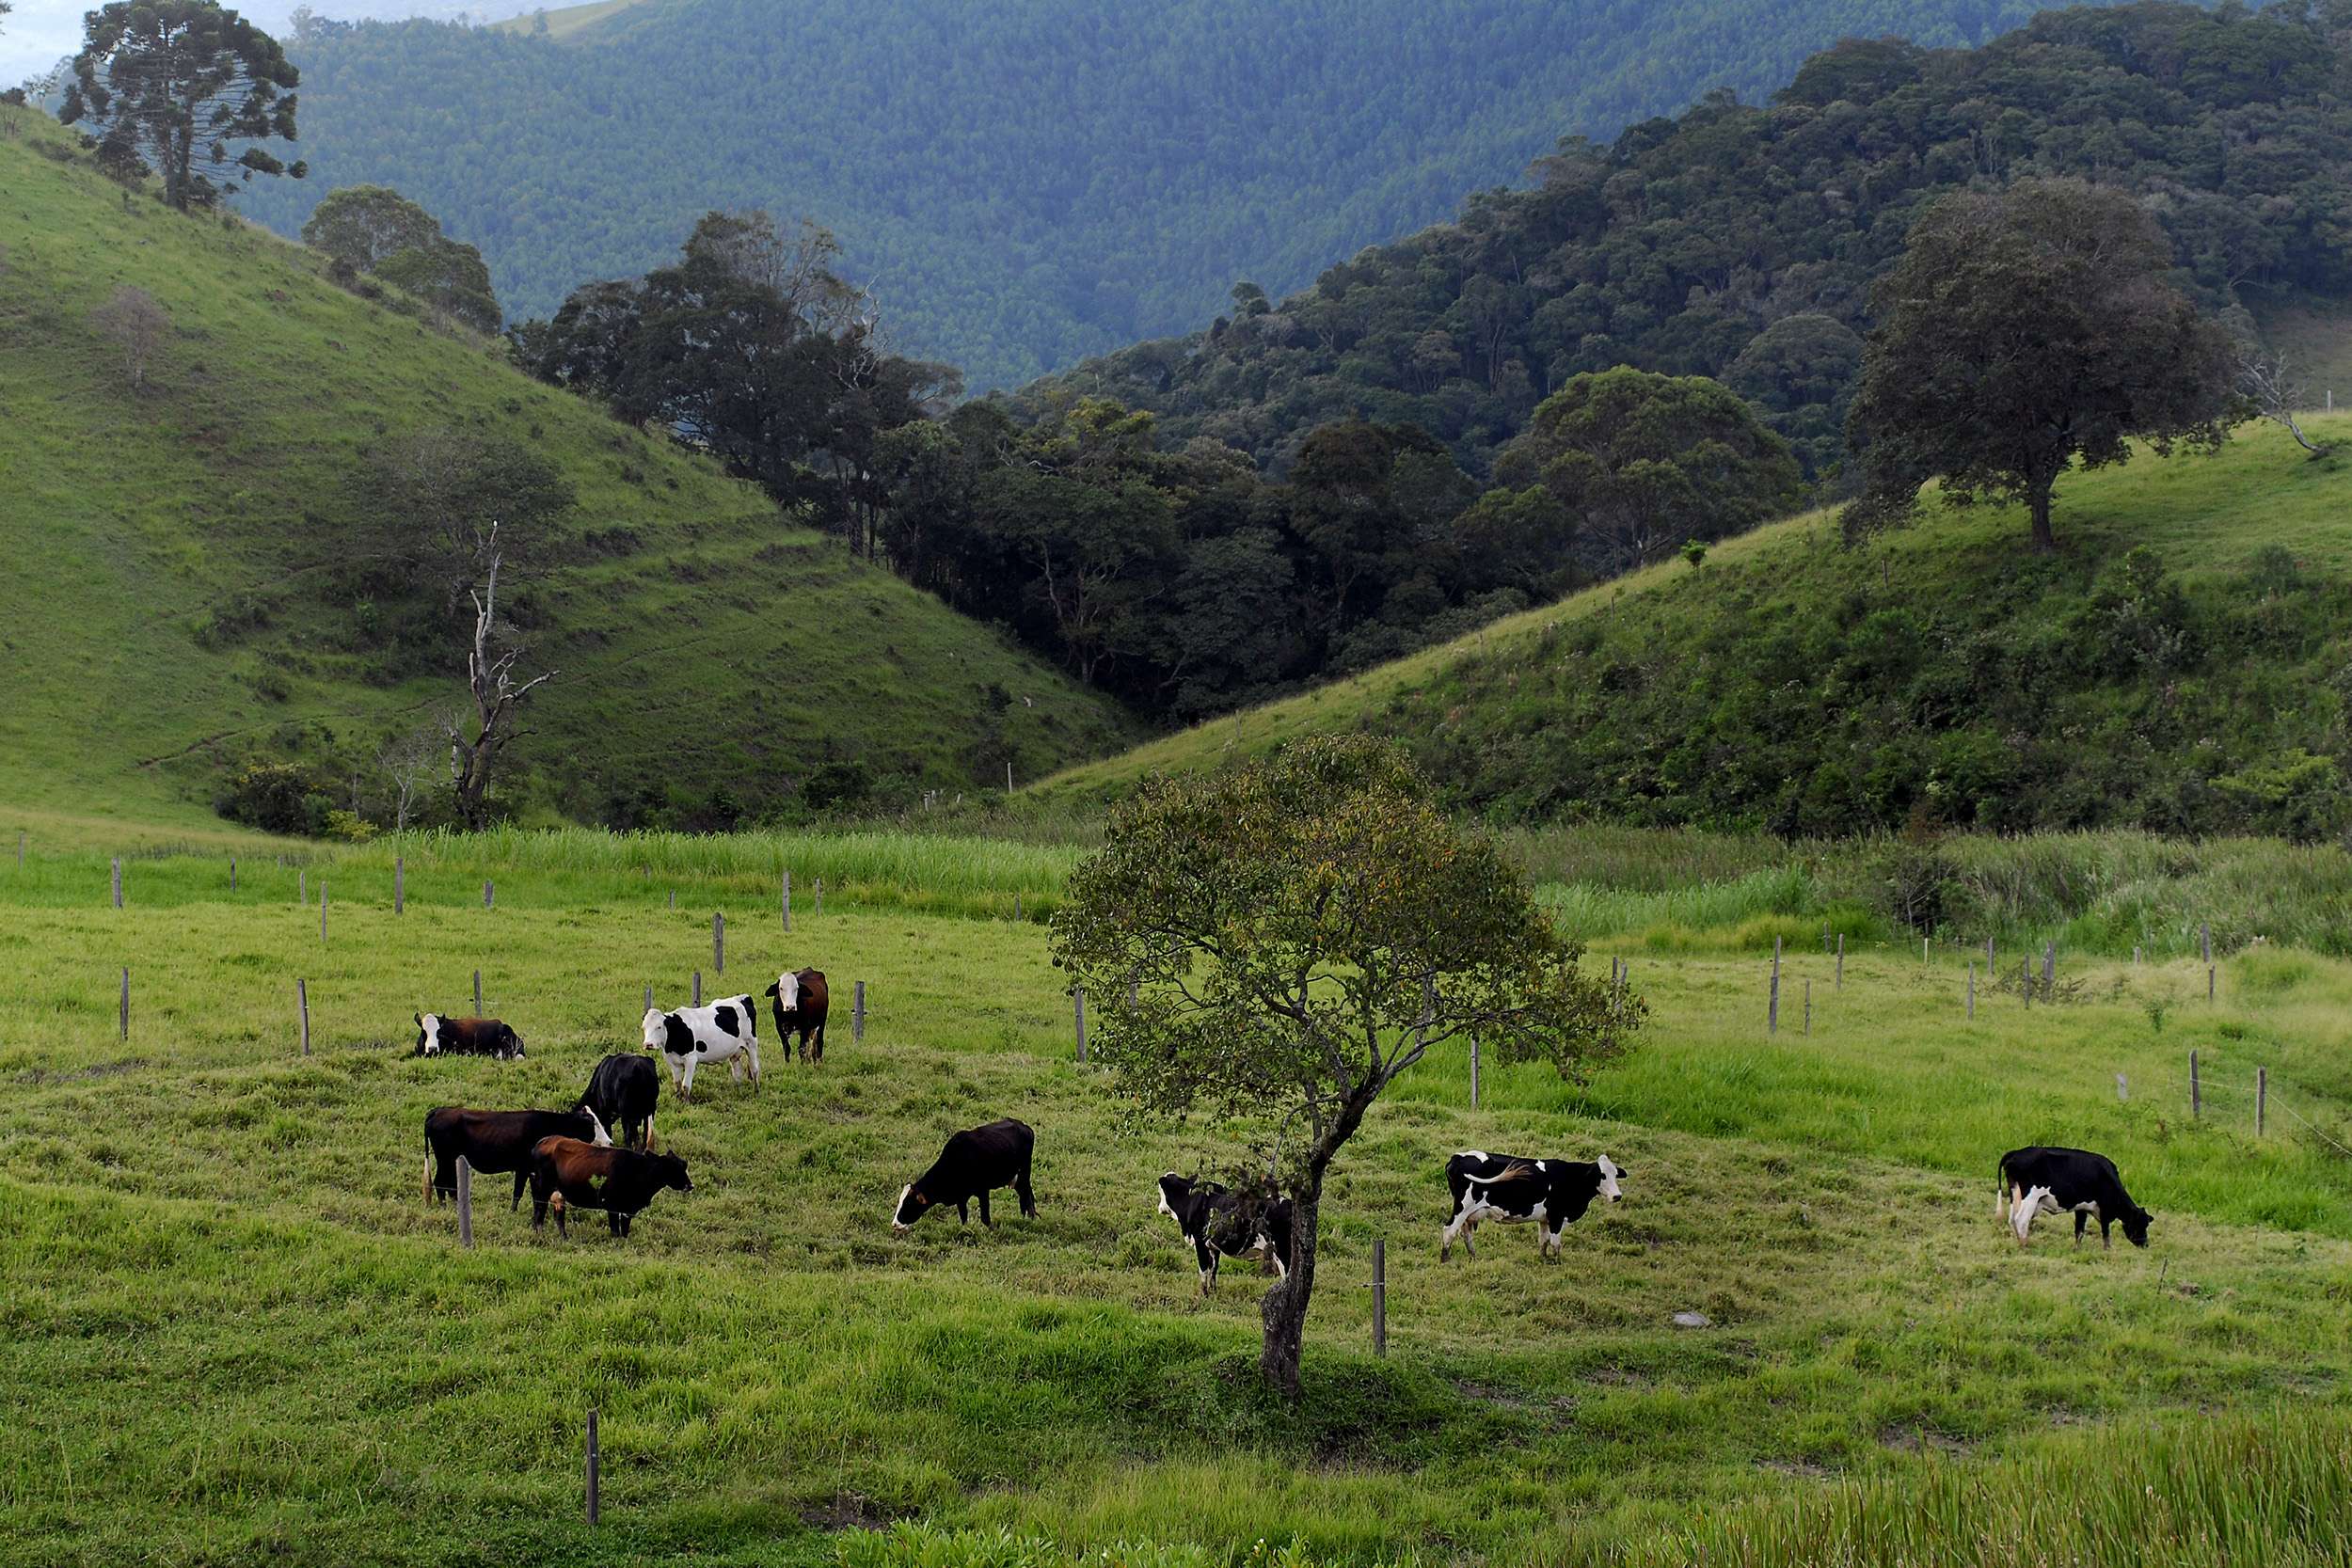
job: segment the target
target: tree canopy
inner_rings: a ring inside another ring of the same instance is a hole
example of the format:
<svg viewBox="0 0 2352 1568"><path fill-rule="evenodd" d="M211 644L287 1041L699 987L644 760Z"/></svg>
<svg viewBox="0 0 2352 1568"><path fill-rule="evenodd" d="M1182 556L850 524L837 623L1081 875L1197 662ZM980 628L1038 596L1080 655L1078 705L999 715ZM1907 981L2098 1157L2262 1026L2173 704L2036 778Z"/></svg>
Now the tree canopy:
<svg viewBox="0 0 2352 1568"><path fill-rule="evenodd" d="M1960 193L1939 199L1912 229L1905 255L1878 289L1880 323L1870 337L1850 425L1882 496L1903 503L1931 476L1955 499L1994 495L2028 505L2035 548L2055 548L2051 512L2054 483L2072 463L2090 467L2125 460L2134 436L2166 451L2176 439L2217 445L2235 404L2236 351L2229 336L2165 280L2170 250L2154 220L2128 196L2074 181L2023 181L1998 193Z"/></svg>
<svg viewBox="0 0 2352 1568"><path fill-rule="evenodd" d="M416 203L385 186L355 186L333 190L313 212L301 231L305 243L331 257L338 276L373 275L482 332L496 333L502 321L487 270L478 249L445 236L439 221Z"/></svg>
<svg viewBox="0 0 2352 1568"><path fill-rule="evenodd" d="M1304 1325L1314 1286L1320 1203L1331 1166L1388 1087L1431 1054L1475 1043L1490 1061L1543 1060L1570 1074L1626 1050L1645 1012L1638 999L1578 971L1581 945L1557 930L1517 868L1493 842L1451 822L1402 753L1384 742L1354 736L1307 739L1228 774L1154 779L1111 814L1104 848L1076 870L1052 928L1056 962L1099 1001L1094 1047L1134 1116L1244 1124L1269 1160L1271 1185L1296 1205L1286 1276L1264 1300L1261 1370L1278 1390L1297 1395Z"/></svg>
<svg viewBox="0 0 2352 1568"><path fill-rule="evenodd" d="M211 204L257 174L306 176L306 164L286 165L258 143L271 139L294 140L297 72L275 39L214 0L114 0L86 16L85 47L73 60L58 118L68 124L88 121L118 168L151 167L162 177L165 201L181 210Z"/></svg>

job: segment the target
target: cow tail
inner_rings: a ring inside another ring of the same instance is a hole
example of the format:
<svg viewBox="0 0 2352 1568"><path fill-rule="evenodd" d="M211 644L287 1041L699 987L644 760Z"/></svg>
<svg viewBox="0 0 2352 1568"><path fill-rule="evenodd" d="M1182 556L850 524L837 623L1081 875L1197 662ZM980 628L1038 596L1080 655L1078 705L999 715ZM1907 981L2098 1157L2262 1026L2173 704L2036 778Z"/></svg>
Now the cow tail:
<svg viewBox="0 0 2352 1568"><path fill-rule="evenodd" d="M434 1163L432 1147L428 1138L422 1176L422 1197L429 1207L433 1196L432 1180L434 1168Z"/></svg>
<svg viewBox="0 0 2352 1568"><path fill-rule="evenodd" d="M1996 1197L1995 1212L1996 1219L2007 1219L2009 1210L2009 1180L2004 1162L1996 1164Z"/></svg>

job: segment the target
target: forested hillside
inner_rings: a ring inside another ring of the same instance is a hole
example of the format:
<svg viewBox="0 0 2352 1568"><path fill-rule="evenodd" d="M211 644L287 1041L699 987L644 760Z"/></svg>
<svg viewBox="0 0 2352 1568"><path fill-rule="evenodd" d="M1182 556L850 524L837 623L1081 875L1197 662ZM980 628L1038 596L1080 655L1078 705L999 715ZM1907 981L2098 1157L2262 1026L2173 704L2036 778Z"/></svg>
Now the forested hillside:
<svg viewBox="0 0 2352 1568"><path fill-rule="evenodd" d="M291 235L327 189L367 182L398 187L488 258L499 296L516 316L544 315L577 283L640 273L667 255L706 209L760 207L830 225L842 236L851 275L876 288L906 350L961 364L973 387L1011 384L1139 338L1181 331L1209 318L1239 277L1282 293L1336 259L1442 216L1472 190L1515 180L1565 132L1605 136L1724 85L1752 99L1779 87L1805 54L1843 35L1899 33L1929 44L1976 43L2043 8L2042 0L1582 0L1538 6L1498 0L1309 0L1275 7L1215 0L1129 7L1094 0L644 0L573 30L313 23L288 45L302 72L302 146L312 178L252 191L246 210Z"/></svg>
<svg viewBox="0 0 2352 1568"><path fill-rule="evenodd" d="M450 751L439 717L467 702L466 670L487 530L503 562L490 653L516 655L516 678L553 674L517 712L522 730L491 783L499 812L707 828L876 791L968 787L1106 750L1130 732L1117 709L887 574L852 559L715 465L514 372L497 341L433 326L423 307L390 290L371 304L327 282L326 259L237 222L181 214L119 186L38 110L0 111L0 796L19 804L197 820L223 801L243 819L294 831L393 820L405 777L428 821L447 810Z"/></svg>
<svg viewBox="0 0 2352 1568"><path fill-rule="evenodd" d="M2040 175L2076 175L2137 193L2172 237L2183 281L2206 308L2249 329L2305 294L2339 295L2352 286L2352 14L2340 6L2282 5L2259 13L2160 3L2054 12L1974 52L1888 41L1846 43L1809 59L1761 105L1713 96L1679 118L1638 123L1610 143L1572 142L1540 164L1531 189L1472 196L1453 221L1353 257L1289 298L1245 297L1205 332L1130 347L1027 389L1025 406L1095 395L1157 413L1168 445L1205 436L1282 469L1317 425L1350 417L1413 425L1437 436L1476 475L1548 394L1580 372L1623 365L1721 378L1756 405L1818 476L1835 470L1869 318L1869 285L1900 255L1911 220L1938 193Z"/></svg>
<svg viewBox="0 0 2352 1568"><path fill-rule="evenodd" d="M1206 723L1053 782L1046 787L1116 794L1148 772L1216 767L1299 735L1368 729L1402 739L1460 806L1502 821L1596 820L1838 836L1868 830L1963 827L2002 832L2127 825L2175 835L2240 832L2328 840L2352 825L2352 453L2312 458L2274 426L2251 425L2217 454L2152 458L2068 480L2069 550L2056 557L2026 554L2014 510L1929 505L1916 525L1857 548L1821 514L1779 523L1714 547L1701 564L1669 562L1292 700ZM2341 415L2312 422L2323 442L2352 436Z"/></svg>

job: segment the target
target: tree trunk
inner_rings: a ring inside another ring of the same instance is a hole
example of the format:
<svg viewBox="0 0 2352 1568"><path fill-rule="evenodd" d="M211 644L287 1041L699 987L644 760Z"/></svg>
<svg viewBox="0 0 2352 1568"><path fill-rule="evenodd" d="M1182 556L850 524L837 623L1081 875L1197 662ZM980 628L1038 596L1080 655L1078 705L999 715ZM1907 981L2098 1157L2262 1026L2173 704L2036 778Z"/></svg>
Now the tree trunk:
<svg viewBox="0 0 2352 1568"><path fill-rule="evenodd" d="M2054 554L2057 547L2051 519L2054 478L2036 481L2030 498L2032 527L2032 548L2036 554Z"/></svg>
<svg viewBox="0 0 2352 1568"><path fill-rule="evenodd" d="M1261 1305L1263 1329L1261 1373L1267 1385L1287 1400L1296 1402L1302 1395L1301 1364L1304 1328L1312 1293L1318 1236L1319 1179L1312 1193L1301 1193L1295 1197L1292 1247L1286 1278L1266 1294Z"/></svg>

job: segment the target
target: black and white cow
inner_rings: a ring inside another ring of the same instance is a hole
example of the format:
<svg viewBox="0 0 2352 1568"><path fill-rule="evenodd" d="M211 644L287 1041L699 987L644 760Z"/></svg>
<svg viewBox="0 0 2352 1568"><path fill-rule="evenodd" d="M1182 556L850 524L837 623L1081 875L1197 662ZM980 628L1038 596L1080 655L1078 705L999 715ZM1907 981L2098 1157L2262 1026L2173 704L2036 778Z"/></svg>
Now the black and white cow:
<svg viewBox="0 0 2352 1568"><path fill-rule="evenodd" d="M2029 1229L2037 1212L2074 1212L2075 1243L2080 1244L2089 1220L2096 1216L2101 1226L2103 1245L2111 1246L2110 1226L2120 1221L2133 1245L2146 1247L2152 1215L2127 1196L2113 1161L2100 1154L2074 1148L2034 1146L2010 1151L2000 1159L1995 1213L2010 1226L2021 1247L2026 1244Z"/></svg>
<svg viewBox="0 0 2352 1568"><path fill-rule="evenodd" d="M747 1058L751 1081L756 1085L760 1078L755 1013L749 994L724 998L708 1005L670 1011L650 1007L644 1016L643 1044L647 1051L660 1051L671 1069L681 1101L689 1100L697 1066L707 1062L726 1061L734 1082L742 1083Z"/></svg>
<svg viewBox="0 0 2352 1568"><path fill-rule="evenodd" d="M1446 1260L1457 1238L1469 1256L1475 1257L1472 1240L1475 1225L1484 1219L1507 1224L1535 1222L1539 1227L1539 1257L1557 1261L1564 1227L1582 1216L1597 1194L1615 1203L1622 1196L1617 1180L1627 1173L1604 1154L1592 1163L1526 1158L1470 1150L1458 1153L1447 1162L1446 1175L1453 1200L1453 1214L1441 1232L1440 1259Z"/></svg>
<svg viewBox="0 0 2352 1568"><path fill-rule="evenodd" d="M894 1232L904 1233L932 1207L954 1204L963 1223L969 1224L969 1202L977 1196L983 1226L992 1226L989 1194L992 1189L1010 1185L1015 1191L1023 1215L1034 1218L1036 1211L1030 1182L1034 1143L1033 1129L1017 1119L1008 1118L952 1134L929 1170L903 1188L891 1221Z"/></svg>
<svg viewBox="0 0 2352 1568"><path fill-rule="evenodd" d="M510 1026L497 1019L461 1018L419 1014L411 1014L420 1033L412 1055L460 1054L486 1054L501 1059L519 1058L525 1055L523 1041Z"/></svg>
<svg viewBox="0 0 2352 1568"><path fill-rule="evenodd" d="M606 1055L596 1066L580 1102L593 1111L606 1126L621 1133L621 1145L642 1150L649 1148L659 1095L659 1068L645 1055L619 1053Z"/></svg>
<svg viewBox="0 0 2352 1568"><path fill-rule="evenodd" d="M1246 1197L1217 1183L1198 1180L1170 1171L1158 1180L1158 1210L1175 1220L1185 1241L1193 1247L1199 1267L1201 1294L1208 1296L1216 1278L1221 1256L1271 1260L1279 1278L1286 1278L1295 1211L1291 1199L1277 1197L1269 1203L1252 1206Z"/></svg>

